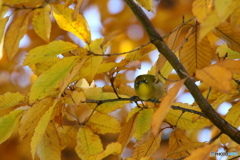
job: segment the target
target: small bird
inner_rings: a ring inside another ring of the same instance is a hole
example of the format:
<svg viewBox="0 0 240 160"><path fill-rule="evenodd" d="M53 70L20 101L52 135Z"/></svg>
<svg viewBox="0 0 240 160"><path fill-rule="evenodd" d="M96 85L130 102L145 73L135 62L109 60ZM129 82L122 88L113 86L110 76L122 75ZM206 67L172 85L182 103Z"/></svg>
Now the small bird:
<svg viewBox="0 0 240 160"><path fill-rule="evenodd" d="M134 86L136 92L139 98L143 100L147 100L152 99L154 100L162 98L166 92L165 84L163 84L161 80L156 81L155 76L153 75L147 74L143 74L145 75L140 75L135 79Z"/></svg>

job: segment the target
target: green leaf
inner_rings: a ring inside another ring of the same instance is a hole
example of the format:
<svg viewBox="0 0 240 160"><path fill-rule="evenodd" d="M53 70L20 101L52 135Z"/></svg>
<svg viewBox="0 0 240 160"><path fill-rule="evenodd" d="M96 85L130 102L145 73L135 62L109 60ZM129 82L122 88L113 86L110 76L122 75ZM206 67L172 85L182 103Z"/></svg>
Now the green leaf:
<svg viewBox="0 0 240 160"><path fill-rule="evenodd" d="M43 45L35 48L29 51L29 52L24 60L23 66L24 65L28 65L42 62L55 56L69 51L77 49L78 47L77 45L72 43L59 40L60 41L54 41L46 45Z"/></svg>
<svg viewBox="0 0 240 160"><path fill-rule="evenodd" d="M112 133L116 133L120 132L121 126L120 127L120 122L115 118L110 116L110 115L99 113L101 112L95 112L97 113L93 114L87 124L93 131L98 133L101 134Z"/></svg>
<svg viewBox="0 0 240 160"><path fill-rule="evenodd" d="M25 96L22 94L18 92L15 93L7 92L3 95L0 95L0 109L10 108L15 106L19 104L20 102L24 100Z"/></svg>
<svg viewBox="0 0 240 160"><path fill-rule="evenodd" d="M32 135L34 131L34 130L39 122L40 119L50 107L53 104L54 100L53 98L46 98L38 102L34 103L34 105L27 110L20 122L20 125L18 129L19 135L19 140L21 141L29 135Z"/></svg>
<svg viewBox="0 0 240 160"><path fill-rule="evenodd" d="M134 136L137 140L146 132L150 129L150 125L152 120L152 116L154 112L153 109L145 109L141 111L139 111L139 112L136 119L136 126L134 134Z"/></svg>
<svg viewBox="0 0 240 160"><path fill-rule="evenodd" d="M32 138L31 140L30 147L31 145L31 150L32 158L34 159L35 154L39 144L40 144L41 141L44 135L46 129L50 120L51 120L51 116L56 105L58 101L59 100L55 100L53 105L48 109L50 110L47 110L45 114L40 118L39 122L36 127Z"/></svg>
<svg viewBox="0 0 240 160"><path fill-rule="evenodd" d="M2 117L0 117L0 144L7 140L11 135L19 119L22 115L24 110L19 108L20 109L17 109Z"/></svg>
<svg viewBox="0 0 240 160"><path fill-rule="evenodd" d="M52 66L49 70L40 75L39 77L33 84L30 91L29 98L30 103L32 103L36 100L45 98L59 83L62 79L63 80L70 71L77 61L78 61L79 57L67 57L60 61L56 64Z"/></svg>
<svg viewBox="0 0 240 160"><path fill-rule="evenodd" d="M60 141L57 130L56 129L53 123L49 123L49 124L45 133L39 145L37 150L37 154L41 160L61 160L61 154Z"/></svg>
<svg viewBox="0 0 240 160"><path fill-rule="evenodd" d="M93 155L97 154L103 151L103 147L100 139L98 135L94 134L90 129L86 127L83 127L79 129L77 136L77 145L75 149L79 157L83 160L88 160L88 156L89 157Z"/></svg>

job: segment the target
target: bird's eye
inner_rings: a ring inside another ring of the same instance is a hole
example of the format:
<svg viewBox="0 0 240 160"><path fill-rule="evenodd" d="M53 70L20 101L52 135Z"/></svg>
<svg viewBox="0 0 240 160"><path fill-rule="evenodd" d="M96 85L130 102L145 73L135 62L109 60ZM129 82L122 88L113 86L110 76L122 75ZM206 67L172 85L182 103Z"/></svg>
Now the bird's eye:
<svg viewBox="0 0 240 160"><path fill-rule="evenodd" d="M148 83L145 77L143 80L144 83Z"/></svg>

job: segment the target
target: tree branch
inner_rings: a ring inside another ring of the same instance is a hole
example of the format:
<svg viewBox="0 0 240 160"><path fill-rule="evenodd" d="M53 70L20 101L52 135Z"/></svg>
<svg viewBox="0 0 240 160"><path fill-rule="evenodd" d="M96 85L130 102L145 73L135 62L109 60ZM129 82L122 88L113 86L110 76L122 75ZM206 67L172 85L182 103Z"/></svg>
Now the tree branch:
<svg viewBox="0 0 240 160"><path fill-rule="evenodd" d="M127 101L132 102L132 101L136 102L138 101L142 101L139 97L135 96L131 98L122 98L112 99L100 100L86 99L86 101L84 102L89 103L97 103L95 104L99 105L103 103L113 102L118 101ZM175 110L181 110L183 112L187 112L191 113L196 114L205 118L207 118L203 113L198 111L185 108L179 107L181 106L176 106L172 105L171 108ZM160 101L147 100L147 102L160 103Z"/></svg>
<svg viewBox="0 0 240 160"><path fill-rule="evenodd" d="M228 135L231 139L240 144L240 131L238 130L223 119L217 113L202 95L199 89L195 84L193 80L186 75L188 75L186 70L175 55L164 42L163 39L153 26L149 19L148 18L139 5L136 4L134 0L124 0L131 9L137 18L144 28L151 42L152 43L156 46L159 52L162 53L172 66L179 76L181 79L188 77L186 81L185 80L185 85L188 89L201 109L202 111L211 122L218 127L221 131L222 132Z"/></svg>

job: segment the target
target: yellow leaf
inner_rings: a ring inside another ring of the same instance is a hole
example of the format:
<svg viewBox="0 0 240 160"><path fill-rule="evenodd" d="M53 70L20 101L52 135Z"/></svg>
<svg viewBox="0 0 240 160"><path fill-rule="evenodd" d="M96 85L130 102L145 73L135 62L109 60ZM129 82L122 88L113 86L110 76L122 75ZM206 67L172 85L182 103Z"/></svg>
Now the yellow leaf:
<svg viewBox="0 0 240 160"><path fill-rule="evenodd" d="M236 51L240 52L240 31L233 31L231 28L230 24L227 22L223 22L225 23L221 23L221 25L219 25L216 29L215 28L213 33L218 37L222 39L226 42L229 47L230 48Z"/></svg>
<svg viewBox="0 0 240 160"><path fill-rule="evenodd" d="M131 96L136 95L135 90L130 86L126 84L120 84L119 89L119 94L128 95L126 96L133 97Z"/></svg>
<svg viewBox="0 0 240 160"><path fill-rule="evenodd" d="M167 151L168 155L167 153L167 158L172 159L177 159L182 158L188 156L189 156L189 150L181 151L180 151L176 153L175 151L179 149L180 147L190 144L191 142L188 138L184 133L184 132L179 129L175 129L171 134L169 140L169 146Z"/></svg>
<svg viewBox="0 0 240 160"><path fill-rule="evenodd" d="M32 64L33 65L28 65L36 76L40 76L42 73L46 71L54 65L60 61L61 61L61 59L57 57L53 57L51 58L50 58L40 63Z"/></svg>
<svg viewBox="0 0 240 160"><path fill-rule="evenodd" d="M121 131L118 137L117 142L119 142L122 146L122 151L125 148L132 137L135 129L136 125L135 121L137 116L137 113L135 113L122 127Z"/></svg>
<svg viewBox="0 0 240 160"><path fill-rule="evenodd" d="M229 70L234 73L240 74L240 60L236 60L226 59L225 60L215 64L223 67Z"/></svg>
<svg viewBox="0 0 240 160"><path fill-rule="evenodd" d="M142 110L141 108L137 107L136 108L132 108L130 112L129 111L128 115L126 119L126 122L128 122L128 120L129 120L137 113Z"/></svg>
<svg viewBox="0 0 240 160"><path fill-rule="evenodd" d="M60 85L59 89L60 93L59 91L59 96L61 96L62 92L63 94L65 90L69 85L69 84L76 80L80 80L79 79L78 75L80 70L81 70L83 65L86 61L89 58L87 57L83 58L82 58L80 62L76 62L76 63L73 67L70 73L68 74L67 75L61 82L59 85Z"/></svg>
<svg viewBox="0 0 240 160"><path fill-rule="evenodd" d="M236 127L239 127L240 125L240 112L239 105L240 103L239 102L235 104L230 108L230 109L225 118L225 120L231 124Z"/></svg>
<svg viewBox="0 0 240 160"><path fill-rule="evenodd" d="M165 57L161 54L160 54L156 63L156 69L155 73L151 73L154 74L158 73L160 72L162 76L159 76L159 78L164 84L165 80L163 77L167 77L171 72L173 68L169 62L170 61L167 61Z"/></svg>
<svg viewBox="0 0 240 160"><path fill-rule="evenodd" d="M9 19L9 17L5 17L5 18L0 19L0 60L2 58L3 54L3 47L4 35L4 31L7 23ZM0 4L1 6L1 2Z"/></svg>
<svg viewBox="0 0 240 160"><path fill-rule="evenodd" d="M235 31L239 30L240 18L240 7L238 6L233 12L231 15L230 19L230 23L233 30L234 31Z"/></svg>
<svg viewBox="0 0 240 160"><path fill-rule="evenodd" d="M28 65L42 62L51 58L55 57L55 56L60 54L66 52L77 49L78 47L77 45L72 43L59 40L60 41L54 41L46 45L43 45L35 48L29 51L29 52L24 60L23 66L24 65Z"/></svg>
<svg viewBox="0 0 240 160"><path fill-rule="evenodd" d="M75 105L79 105L80 103L84 101L85 103L86 99L86 98L83 92L73 91L71 95L71 98Z"/></svg>
<svg viewBox="0 0 240 160"><path fill-rule="evenodd" d="M20 15L16 17L12 22L6 32L6 34L4 40L4 48L8 57L10 60L13 59L17 52L19 48L19 43L20 41L23 37L27 31L28 27L28 23L29 11L16 11L16 16L17 14Z"/></svg>
<svg viewBox="0 0 240 160"><path fill-rule="evenodd" d="M136 118L135 122L136 124L134 125L136 125L134 133L134 136L138 141L140 137L146 132L150 130L150 126L152 118L153 113L154 113L153 109L144 109L140 111L139 111Z"/></svg>
<svg viewBox="0 0 240 160"><path fill-rule="evenodd" d="M152 127L152 131L154 135L157 135L162 122L166 116L176 96L178 92L181 88L186 79L183 79L174 84L174 85L168 92L166 96L164 97L163 98L158 109L155 112L153 116L151 125Z"/></svg>
<svg viewBox="0 0 240 160"><path fill-rule="evenodd" d="M44 134L42 140L41 140L37 149L37 154L41 160L61 160L61 155L60 140L58 136L57 130L56 129L53 123L51 121L48 126L45 133Z"/></svg>
<svg viewBox="0 0 240 160"><path fill-rule="evenodd" d="M76 139L76 135L75 126L64 126L60 127L57 127L57 131L59 136L59 138L61 142L61 150L62 150L67 146L68 146L70 142L72 142L73 139Z"/></svg>
<svg viewBox="0 0 240 160"><path fill-rule="evenodd" d="M125 84L129 82L126 78L125 74L118 73L115 78L114 81L114 85L116 88L120 88L121 83L122 84Z"/></svg>
<svg viewBox="0 0 240 160"><path fill-rule="evenodd" d="M102 45L104 41L104 38L99 38L97 39L93 40L95 41L91 41L91 42L88 46L88 44L83 48L86 48L92 52L97 54L101 54L105 53L106 49L107 49L107 45L103 46Z"/></svg>
<svg viewBox="0 0 240 160"><path fill-rule="evenodd" d="M77 61L78 61L79 57L67 57L69 58L65 58L56 64L52 66L49 70L40 75L39 77L33 84L30 91L29 98L30 103L32 103L36 100L45 98L59 83L62 79L63 80L70 71Z"/></svg>
<svg viewBox="0 0 240 160"><path fill-rule="evenodd" d="M214 1L214 3L215 9L219 18L222 18L225 13L226 15L226 11L229 9L231 9L233 8L229 8L229 6L232 2L232 0L216 0L218 1Z"/></svg>
<svg viewBox="0 0 240 160"><path fill-rule="evenodd" d="M30 108L28 110L23 116L20 122L20 125L18 130L20 138L18 139L21 141L27 136L32 134L35 128L39 122L40 119L53 103L53 99L51 98L46 98L48 99L44 99L41 101L36 103Z"/></svg>
<svg viewBox="0 0 240 160"><path fill-rule="evenodd" d="M52 106L45 112L43 116L42 115L34 131L34 133L32 137L30 145L31 149L31 154L33 159L34 159L36 151L43 137L50 120L51 120L51 117L55 107L58 102L58 100L55 100Z"/></svg>
<svg viewBox="0 0 240 160"><path fill-rule="evenodd" d="M125 60L130 61L138 60L144 56L151 51L155 50L157 48L151 43L138 49L132 52L128 53L126 57L125 56Z"/></svg>
<svg viewBox="0 0 240 160"><path fill-rule="evenodd" d="M189 143L180 147L176 150L170 153L173 154L186 151L193 150L197 148L202 147L208 143L200 142L193 142Z"/></svg>
<svg viewBox="0 0 240 160"><path fill-rule="evenodd" d="M79 13L77 13L75 18L74 20L73 15L74 11L71 9L61 4L56 4L58 5L52 5L53 9L53 15L58 24L61 29L68 31L72 33L76 36L84 41L84 42L89 43L91 42L91 35L89 29L88 24L84 17Z"/></svg>
<svg viewBox="0 0 240 160"><path fill-rule="evenodd" d="M208 144L201 148L199 148L191 152L191 154L186 158L184 159L186 160L201 159L201 160L210 159L210 153L212 152L216 152L218 148L218 145L217 145L213 143L214 144Z"/></svg>
<svg viewBox="0 0 240 160"><path fill-rule="evenodd" d="M160 146L162 132L161 132L156 136L150 133L152 135L145 137L145 141L135 148L133 153L132 158L139 159L143 157L150 156L152 156Z"/></svg>
<svg viewBox="0 0 240 160"><path fill-rule="evenodd" d="M79 157L83 160L88 160L90 156L97 154L103 151L103 147L100 139L98 135L94 134L88 127L81 127L78 132L77 135L77 145L75 149Z"/></svg>
<svg viewBox="0 0 240 160"><path fill-rule="evenodd" d="M235 51L234 51L228 47L226 43L223 44L219 46L218 47L216 51L219 56L220 57L232 59L239 59L240 57L240 53Z"/></svg>
<svg viewBox="0 0 240 160"><path fill-rule="evenodd" d="M177 26L177 27L173 29L174 32L170 34L166 42L166 43L170 49L174 52L174 49L175 51L178 47L178 43L179 37L180 36L182 31L184 27L182 25L181 27Z"/></svg>
<svg viewBox="0 0 240 160"><path fill-rule="evenodd" d="M94 155L94 159L97 160L101 160L108 156L113 154L114 155L119 155L121 151L121 147L122 147L120 143L116 142L115 143L111 143L107 145L106 149L102 152L96 155Z"/></svg>
<svg viewBox="0 0 240 160"><path fill-rule="evenodd" d="M194 0L192 7L192 10L193 14L197 19L200 23L202 23L210 12L211 11L212 3L211 5L212 1L213 0Z"/></svg>
<svg viewBox="0 0 240 160"><path fill-rule="evenodd" d="M95 86L94 81L90 84L87 82L85 78L82 79L81 79L76 83L76 87L83 88L83 89L94 88Z"/></svg>
<svg viewBox="0 0 240 160"><path fill-rule="evenodd" d="M182 47L179 52L180 56L180 60L190 75L192 75L195 73L196 69L200 69L209 65L210 65L211 61L213 57L213 51L209 41L207 38L208 37L204 37L201 42L198 42L199 33L198 32L197 27L193 33L192 33L188 39L188 40ZM191 28L189 32L193 32Z"/></svg>
<svg viewBox="0 0 240 160"><path fill-rule="evenodd" d="M116 99L118 97L114 94L116 93L102 92L101 88L90 88L88 89L84 89L84 93L85 93L87 99L98 100ZM97 107L96 111L98 111L102 113L109 113L123 107L123 105L128 103L130 102L124 101L116 101L110 102L112 101L101 104ZM93 104L89 103L88 106L93 109L96 107L96 104ZM127 96L121 95L122 99L123 98Z"/></svg>
<svg viewBox="0 0 240 160"><path fill-rule="evenodd" d="M224 22L235 9L236 8L238 7L240 2L237 0L232 0L232 2L229 6L225 12L225 15L224 13L220 19L218 15L218 14L216 10L217 9L212 10L203 22L202 21L200 32L199 41L203 40L201 39L203 38L213 29L219 25L220 23Z"/></svg>
<svg viewBox="0 0 240 160"><path fill-rule="evenodd" d="M239 105L240 103L239 102L235 104L231 107L226 115L225 120L232 125L237 128L240 126L240 110ZM227 143L231 140L227 135L223 135L222 137L221 135L221 142L225 144L226 143Z"/></svg>
<svg viewBox="0 0 240 160"><path fill-rule="evenodd" d="M44 41L49 42L50 35L51 29L51 21L49 12L51 11L50 7L51 6L47 5L43 8L37 9L35 9L33 13L33 17L32 21L33 27L37 35L43 39Z"/></svg>
<svg viewBox="0 0 240 160"><path fill-rule="evenodd" d="M10 112L10 113L5 115L2 117L0 117L0 144L7 140L11 135L13 131L13 130L17 124L22 115L24 111L24 110L19 108L15 110Z"/></svg>
<svg viewBox="0 0 240 160"><path fill-rule="evenodd" d="M12 1L7 0L3 0L3 3L11 5L22 3L27 2L31 1L29 0L10 0Z"/></svg>
<svg viewBox="0 0 240 160"><path fill-rule="evenodd" d="M93 132L96 132L100 134L112 133L116 133L120 132L121 126L119 121L113 117L109 116L110 115L99 113L101 112L97 112L92 115L87 123L87 126L89 126Z"/></svg>
<svg viewBox="0 0 240 160"><path fill-rule="evenodd" d="M197 129L206 127L211 125L211 122L207 119L203 117L193 113L186 112L182 113L184 112L180 110L175 110L171 108L168 113L165 119L166 121L174 126L177 125L177 127L183 130ZM195 107L187 104L179 103L173 103L172 106L178 106L182 108L188 109L196 111L201 112L200 108L199 107Z"/></svg>
<svg viewBox="0 0 240 160"><path fill-rule="evenodd" d="M3 95L0 95L0 109L4 109L13 107L19 104L24 100L25 96L22 94L18 92L15 93L7 92Z"/></svg>
<svg viewBox="0 0 240 160"><path fill-rule="evenodd" d="M199 41L200 41L212 30L219 25L222 21L219 19L217 14L215 10L213 10L206 18L202 23L200 29L199 37Z"/></svg>
<svg viewBox="0 0 240 160"><path fill-rule="evenodd" d="M85 69L81 69L79 74L80 76L80 78L85 78L88 82L90 84L98 71L103 61L103 56L92 56L83 64L83 68ZM90 51L99 54L103 54L105 52L103 48L101 47L102 41L103 43L103 38L99 39L97 39L91 42L90 45L86 45L85 48L89 48Z"/></svg>
<svg viewBox="0 0 240 160"><path fill-rule="evenodd" d="M92 56L83 64L82 68L79 73L80 77L81 78L85 78L89 84L92 82L95 76L98 71L99 68L103 61L103 56Z"/></svg>
<svg viewBox="0 0 240 160"><path fill-rule="evenodd" d="M220 91L228 93L230 92L231 87L232 73L228 70L220 66L216 65L211 65L213 66L206 67L200 70L197 70L196 73L196 78L197 78L202 81L206 84L219 90Z"/></svg>
<svg viewBox="0 0 240 160"><path fill-rule="evenodd" d="M228 102L232 101L237 98L239 95L238 91L234 88L232 88L231 93L219 92L220 91L216 88L212 88L210 94L209 91L209 85L208 87L206 84L202 84L202 85L206 85L207 86L208 88L207 90L203 92L204 97L208 97L208 101L210 102L212 107L215 109L217 109L219 106L220 105L224 102Z"/></svg>
<svg viewBox="0 0 240 160"><path fill-rule="evenodd" d="M153 10L153 0L137 0L138 3L147 10L152 12Z"/></svg>
<svg viewBox="0 0 240 160"><path fill-rule="evenodd" d="M103 73L107 72L116 67L117 67L118 64L114 62L105 63L107 62L103 63L99 66L98 72L97 70L97 74L102 73Z"/></svg>

